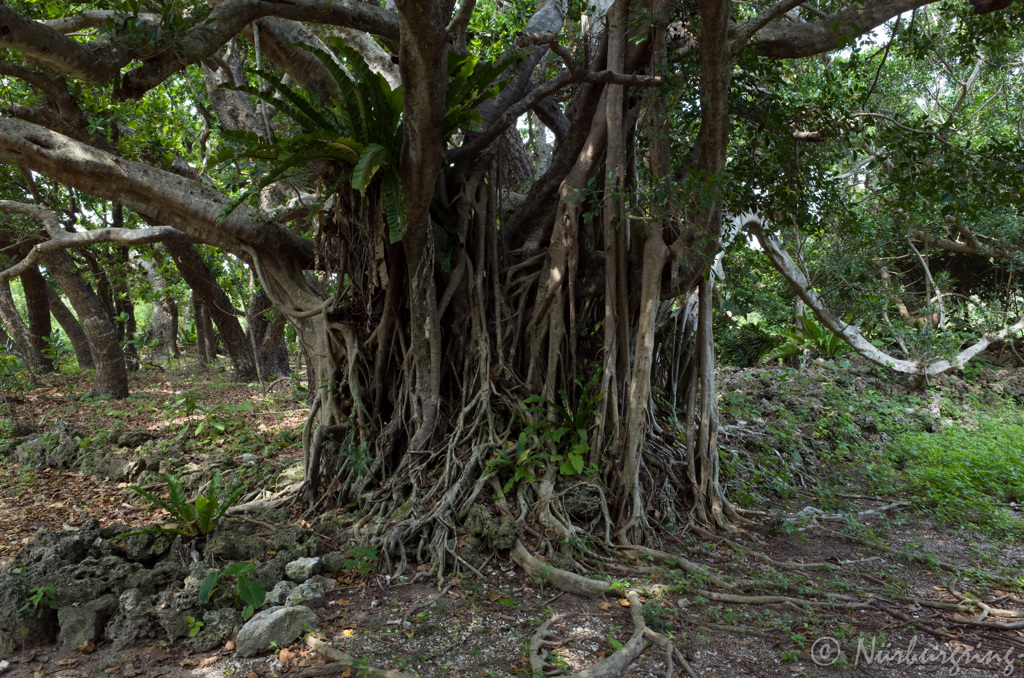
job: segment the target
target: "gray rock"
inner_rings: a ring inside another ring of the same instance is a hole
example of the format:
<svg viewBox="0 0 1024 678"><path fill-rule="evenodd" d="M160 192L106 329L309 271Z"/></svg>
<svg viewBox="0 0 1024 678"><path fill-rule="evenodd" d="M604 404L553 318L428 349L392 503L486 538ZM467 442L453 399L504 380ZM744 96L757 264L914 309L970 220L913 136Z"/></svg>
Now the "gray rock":
<svg viewBox="0 0 1024 678"><path fill-rule="evenodd" d="M267 595L265 603L270 606L275 606L284 605L286 600L291 592L297 587L296 583L284 580L277 583L271 591Z"/></svg>
<svg viewBox="0 0 1024 678"><path fill-rule="evenodd" d="M155 596L148 596L138 589L129 589L119 596L119 610L108 623L103 636L112 641L117 651L138 644L143 641L161 637L163 631L156 613Z"/></svg>
<svg viewBox="0 0 1024 678"><path fill-rule="evenodd" d="M153 439L155 435L144 429L133 429L120 432L116 439L116 443L121 447L136 448Z"/></svg>
<svg viewBox="0 0 1024 678"><path fill-rule="evenodd" d="M129 478L129 472L132 468L132 463L128 458L128 452L126 448L118 448L113 445L108 445L97 452L91 467L91 474L115 482L126 482Z"/></svg>
<svg viewBox="0 0 1024 678"><path fill-rule="evenodd" d="M340 570L346 570L346 564L350 557L346 552L340 551L334 551L326 554L321 558L322 571L327 573L332 574Z"/></svg>
<svg viewBox="0 0 1024 678"><path fill-rule="evenodd" d="M273 588L278 583L285 579L285 566L295 558L290 551L284 550L278 552L275 557L258 566L254 576L261 580L267 588Z"/></svg>
<svg viewBox="0 0 1024 678"><path fill-rule="evenodd" d="M316 557L297 558L285 566L285 574L291 580L301 583L307 580L319 571L320 567L320 558Z"/></svg>
<svg viewBox="0 0 1024 678"><path fill-rule="evenodd" d="M117 596L112 594L107 594L80 607L65 606L58 609L58 621L60 628L58 639L65 647L77 647L85 641L96 641L101 638L105 625L117 610L119 605L119 600Z"/></svg>
<svg viewBox="0 0 1024 678"><path fill-rule="evenodd" d="M236 649L238 656L249 657L268 651L273 643L281 647L287 646L309 629L314 628L318 621L316 614L309 608L304 606L272 608L259 612L242 627L236 638Z"/></svg>
<svg viewBox="0 0 1024 678"><path fill-rule="evenodd" d="M242 625L242 617L238 611L230 608L206 611L202 619L204 625L198 635L187 641L188 646L195 652L206 652L222 646L234 629Z"/></svg>
<svg viewBox="0 0 1024 678"><path fill-rule="evenodd" d="M133 588L141 590L145 594L151 595L167 587L182 573L178 565L172 560L159 561L152 569L140 569L127 578L125 584L127 588Z"/></svg>
<svg viewBox="0 0 1024 678"><path fill-rule="evenodd" d="M267 552L267 541L252 536L241 534L233 530L226 530L220 529L211 536L204 550L204 554L208 559L226 561L238 561L251 560L259 557Z"/></svg>
<svg viewBox="0 0 1024 678"><path fill-rule="evenodd" d="M127 559L136 562L152 562L166 555L170 550L176 535L168 532L158 532L149 534L141 534L129 537L123 541Z"/></svg>
<svg viewBox="0 0 1024 678"><path fill-rule="evenodd" d="M81 452L77 438L83 435L64 420L57 420L48 431L40 435L32 435L14 449L13 456L16 462L32 464L37 467L69 468L77 468L80 462Z"/></svg>
<svg viewBox="0 0 1024 678"><path fill-rule="evenodd" d="M322 600L324 596L324 587L319 583L314 581L310 581L297 585L286 597L285 605L290 606L304 605L308 607Z"/></svg>
<svg viewBox="0 0 1024 678"><path fill-rule="evenodd" d="M312 532L296 525L286 525L268 540L268 549L279 552L287 549L296 558L316 556L320 549L319 541Z"/></svg>

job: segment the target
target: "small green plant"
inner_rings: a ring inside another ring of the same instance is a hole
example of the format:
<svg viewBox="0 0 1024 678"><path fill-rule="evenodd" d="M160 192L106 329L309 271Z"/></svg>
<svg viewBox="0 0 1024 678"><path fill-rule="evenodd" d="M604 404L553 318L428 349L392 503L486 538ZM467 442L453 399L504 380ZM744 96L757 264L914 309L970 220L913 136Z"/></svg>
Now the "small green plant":
<svg viewBox="0 0 1024 678"><path fill-rule="evenodd" d="M361 576L366 576L375 570L378 559L378 551L376 547L371 547L353 546L348 551L348 558L344 564L345 569L356 572Z"/></svg>
<svg viewBox="0 0 1024 678"><path fill-rule="evenodd" d="M534 484L536 478L535 474L547 467L548 463L556 464L561 475L571 476L583 474L586 470L587 458L591 448L588 441L589 430L596 420L597 408L604 393L594 393L600 378L600 370L595 370L586 382L578 375L575 381L579 397L575 405L571 404L567 392L563 389L559 391L559 403L536 395L525 399L526 411L538 418L521 432L514 447L507 448L505 454L488 462L491 473L505 468L512 470L512 475L502 489L506 493L522 479Z"/></svg>
<svg viewBox="0 0 1024 678"><path fill-rule="evenodd" d="M266 589L261 579L250 580L247 576L256 570L257 566L252 562L241 562L228 565L223 572L216 570L209 572L200 587L198 599L201 604L207 604L221 576L237 578L234 594L236 603L244 604L242 614L243 620L248 620L258 608L264 604L266 597Z"/></svg>
<svg viewBox="0 0 1024 678"><path fill-rule="evenodd" d="M806 309L801 319L803 326L793 330L783 330L779 336L783 341L779 346L764 353L759 360L759 365L777 360L791 358L801 355L806 350L812 350L821 355L836 358L849 353L852 349L844 340L829 330L814 317L813 313ZM852 314L848 314L842 321L848 323L852 320Z"/></svg>
<svg viewBox="0 0 1024 678"><path fill-rule="evenodd" d="M44 357L52 361L56 370L60 371L64 359L69 355L70 349L66 340L59 330L55 329L50 334L42 337L44 345L41 352Z"/></svg>
<svg viewBox="0 0 1024 678"><path fill-rule="evenodd" d="M204 622L200 621L195 618L191 616L186 616L186 622L188 623L189 627L188 637L191 638L195 637L201 630L204 625Z"/></svg>
<svg viewBox="0 0 1024 678"><path fill-rule="evenodd" d="M46 585L31 588L29 597L27 601L18 611L31 610L37 617L41 618L46 609L57 609L58 606L55 594L52 586Z"/></svg>
<svg viewBox="0 0 1024 678"><path fill-rule="evenodd" d="M169 491L169 500L164 500L138 486L129 487L135 494L145 498L167 511L178 525L174 526L158 526L138 529L121 535L117 538L162 532L169 532L189 537L208 534L214 530L228 510L239 498L244 488L239 488L222 498L220 491L221 475L218 470L210 481L206 495L198 494L192 503L188 501L179 479L174 475L169 473L165 475Z"/></svg>

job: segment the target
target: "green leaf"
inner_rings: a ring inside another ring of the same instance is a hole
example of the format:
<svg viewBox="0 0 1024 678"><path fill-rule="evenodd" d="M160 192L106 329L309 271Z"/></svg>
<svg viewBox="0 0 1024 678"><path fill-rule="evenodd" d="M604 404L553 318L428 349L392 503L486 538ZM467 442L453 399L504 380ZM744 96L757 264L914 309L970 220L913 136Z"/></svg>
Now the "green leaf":
<svg viewBox="0 0 1024 678"><path fill-rule="evenodd" d="M240 598L256 610L264 604L266 596L266 589L261 579L248 580L243 573L238 578L237 592Z"/></svg>
<svg viewBox="0 0 1024 678"><path fill-rule="evenodd" d="M370 143L364 150L353 170L351 183L352 187L360 192L364 197L367 188L379 168L388 162L388 150L376 143Z"/></svg>
<svg viewBox="0 0 1024 678"><path fill-rule="evenodd" d="M224 570L224 576L236 576L248 574L253 572L258 568L255 562L238 562L229 564Z"/></svg>
<svg viewBox="0 0 1024 678"><path fill-rule="evenodd" d="M202 604L207 604L221 574L219 570L214 570L209 572L201 585L198 595L198 601Z"/></svg>
<svg viewBox="0 0 1024 678"><path fill-rule="evenodd" d="M607 639L608 644L612 647L614 651L619 651L623 649L623 645L620 641L610 636Z"/></svg>

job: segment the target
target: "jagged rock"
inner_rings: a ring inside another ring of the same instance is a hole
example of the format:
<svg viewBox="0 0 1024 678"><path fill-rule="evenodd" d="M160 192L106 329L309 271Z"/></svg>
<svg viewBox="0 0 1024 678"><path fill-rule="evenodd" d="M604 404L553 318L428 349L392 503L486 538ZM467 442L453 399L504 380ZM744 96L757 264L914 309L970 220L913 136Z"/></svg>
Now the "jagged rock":
<svg viewBox="0 0 1024 678"><path fill-rule="evenodd" d="M109 592L119 595L128 588L128 584L133 574L143 568L138 563L129 563L114 554L100 558L86 558L76 564L71 564L41 576L39 582L52 586L57 601L60 605L85 604Z"/></svg>
<svg viewBox="0 0 1024 678"><path fill-rule="evenodd" d="M316 557L307 557L305 558L299 558L288 563L285 567L285 575L291 580L300 583L306 581L320 570L320 558Z"/></svg>
<svg viewBox="0 0 1024 678"><path fill-rule="evenodd" d="M128 450L124 448L119 448L113 445L107 445L97 452L91 466L90 472L95 476L115 482L124 482L128 481L132 463L128 457Z"/></svg>
<svg viewBox="0 0 1024 678"><path fill-rule="evenodd" d="M171 584L181 573L179 566L172 560L161 560L151 569L140 569L127 578L125 582L126 588L139 590L146 594L154 594Z"/></svg>
<svg viewBox="0 0 1024 678"><path fill-rule="evenodd" d="M195 652L207 652L223 645L234 629L242 625L242 617L238 611L230 608L211 610L204 613L202 620L204 624L199 634L187 641L188 646Z"/></svg>
<svg viewBox="0 0 1024 678"><path fill-rule="evenodd" d="M302 605L292 607L276 607L259 612L244 625L236 637L236 651L239 656L247 658L270 650L272 642L281 648L287 646L309 629L315 628L318 620L316 614L309 608Z"/></svg>
<svg viewBox="0 0 1024 678"><path fill-rule="evenodd" d="M324 587L318 582L312 581L308 581L295 587L287 596L285 603L286 606L297 606L301 605L310 606L314 603L322 600L324 596Z"/></svg>
<svg viewBox="0 0 1024 678"><path fill-rule="evenodd" d="M280 552L286 550L293 554L293 558L311 557L316 555L320 549L319 541L312 532L296 525L286 525L275 533L268 541L267 545L269 550Z"/></svg>
<svg viewBox="0 0 1024 678"><path fill-rule="evenodd" d="M152 562L166 555L170 550L176 537L175 533L165 532L157 532L148 534L138 534L123 540L127 559L134 562Z"/></svg>
<svg viewBox="0 0 1024 678"><path fill-rule="evenodd" d="M167 588L156 594L154 609L154 614L167 639L173 640L187 636L189 631L188 616L196 616L201 613L197 605L190 605L190 601L177 599L173 590Z"/></svg>
<svg viewBox="0 0 1024 678"><path fill-rule="evenodd" d="M160 637L162 629L156 613L154 596L148 595L137 589L129 589L119 596L119 610L107 624L104 635L107 639L112 640L115 649L120 650L137 644L143 641Z"/></svg>
<svg viewBox="0 0 1024 678"><path fill-rule="evenodd" d="M37 612L30 609L22 609L31 594L30 589L32 585L23 577L8 576L0 581L0 656L11 656L22 647L32 647L52 642L56 634L57 611L45 605Z"/></svg>
<svg viewBox="0 0 1024 678"><path fill-rule="evenodd" d="M258 566L254 576L261 580L267 588L272 588L285 579L285 566L290 562L294 560L296 556L286 549L278 551L275 557Z"/></svg>
<svg viewBox="0 0 1024 678"><path fill-rule="evenodd" d="M133 429L121 431L116 438L116 443L121 447L132 448L136 448L153 439L154 435L150 432L144 429Z"/></svg>
<svg viewBox="0 0 1024 678"><path fill-rule="evenodd" d="M284 605L289 595L298 585L293 582L284 580L277 583L267 595L265 602L267 605L276 606Z"/></svg>
<svg viewBox="0 0 1024 678"><path fill-rule="evenodd" d="M479 539L494 550L510 550L522 533L522 527L508 517L503 518L500 524L496 524L491 518L487 510L481 506L476 505L470 511L463 526L469 534Z"/></svg>
<svg viewBox="0 0 1024 678"><path fill-rule="evenodd" d="M80 607L64 606L58 610L58 621L60 628L58 639L65 647L77 647L85 641L96 641L101 638L105 625L117 610L119 605L119 598L113 594L107 594Z"/></svg>
<svg viewBox="0 0 1024 678"><path fill-rule="evenodd" d="M268 551L267 541L256 537L244 534L226 525L222 525L210 538L204 550L204 554L209 560L232 561L252 560L261 556Z"/></svg>
<svg viewBox="0 0 1024 678"><path fill-rule="evenodd" d="M601 496L599 491L595 486L588 484L575 484L564 492L562 500L565 510L572 515L583 520L590 520L601 514Z"/></svg>
<svg viewBox="0 0 1024 678"><path fill-rule="evenodd" d="M40 467L65 468L77 468L82 451L78 443L78 438L83 435L64 420L57 420L51 428L45 433L31 435L13 450L14 461Z"/></svg>
<svg viewBox="0 0 1024 678"><path fill-rule="evenodd" d="M326 553L321 559L322 571L332 574L340 570L346 569L345 565L350 557L346 552L340 551Z"/></svg>

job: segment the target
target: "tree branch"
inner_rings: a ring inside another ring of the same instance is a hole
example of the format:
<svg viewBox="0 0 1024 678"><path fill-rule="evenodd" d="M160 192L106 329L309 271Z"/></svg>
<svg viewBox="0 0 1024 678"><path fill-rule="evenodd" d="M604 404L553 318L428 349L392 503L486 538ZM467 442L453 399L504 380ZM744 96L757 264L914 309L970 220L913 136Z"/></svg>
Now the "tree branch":
<svg viewBox="0 0 1024 678"><path fill-rule="evenodd" d="M312 242L267 221L259 212L244 205L223 216L233 202L229 197L206 185L142 163L123 159L39 126L17 120L0 118L0 161L33 171L92 195L117 202L160 223L175 227L200 241L237 253L243 244L278 257L295 258L304 263L313 259Z"/></svg>
<svg viewBox="0 0 1024 678"><path fill-rule="evenodd" d="M858 36L905 12L930 4L933 0L866 0L862 3L851 3L844 9L818 21L803 23L787 23L779 22L766 25L755 33L750 42L765 56L776 58L796 58L810 56L834 50L850 36Z"/></svg>
<svg viewBox="0 0 1024 678"><path fill-rule="evenodd" d="M64 74L89 82L104 82L119 76L121 69L135 59L145 57L143 64L125 74L118 83L117 94L127 98L138 98L177 71L212 54L252 21L265 17L272 17L349 27L390 38L398 38L398 21L394 13L373 5L352 0L226 0L212 10L208 18L186 32L170 46L155 54L144 54L134 35L122 36L111 41L97 40L91 43L82 43L66 36L51 26L25 18L5 5L0 5L0 46L16 50Z"/></svg>
<svg viewBox="0 0 1024 678"><path fill-rule="evenodd" d="M756 17L741 24L735 29L731 47L734 54L738 52L756 33L774 19L803 4L807 0L781 0L765 10Z"/></svg>
<svg viewBox="0 0 1024 678"><path fill-rule="evenodd" d="M995 333L987 333L976 343L963 350L950 360L938 360L933 362L902 360L883 352L865 339L858 327L845 323L829 310L821 297L812 287L804 274L777 240L762 228L758 227L753 229L772 264L784 277L796 293L813 312L825 327L848 343L858 354L875 364L905 374L928 376L935 376L954 369L960 369L971 359L987 348L993 342L1024 330L1024 316L1012 326Z"/></svg>
<svg viewBox="0 0 1024 678"><path fill-rule="evenodd" d="M36 244L22 259L12 266L0 272L0 284L20 275L35 264L47 253L72 248L83 247L98 243L112 242L127 245L137 245L174 240L185 242L195 242L193 238L172 227L164 226L141 229L109 228L73 233L63 231L55 214L48 209L35 205L0 199L0 212L22 214L41 221L52 239Z"/></svg>

